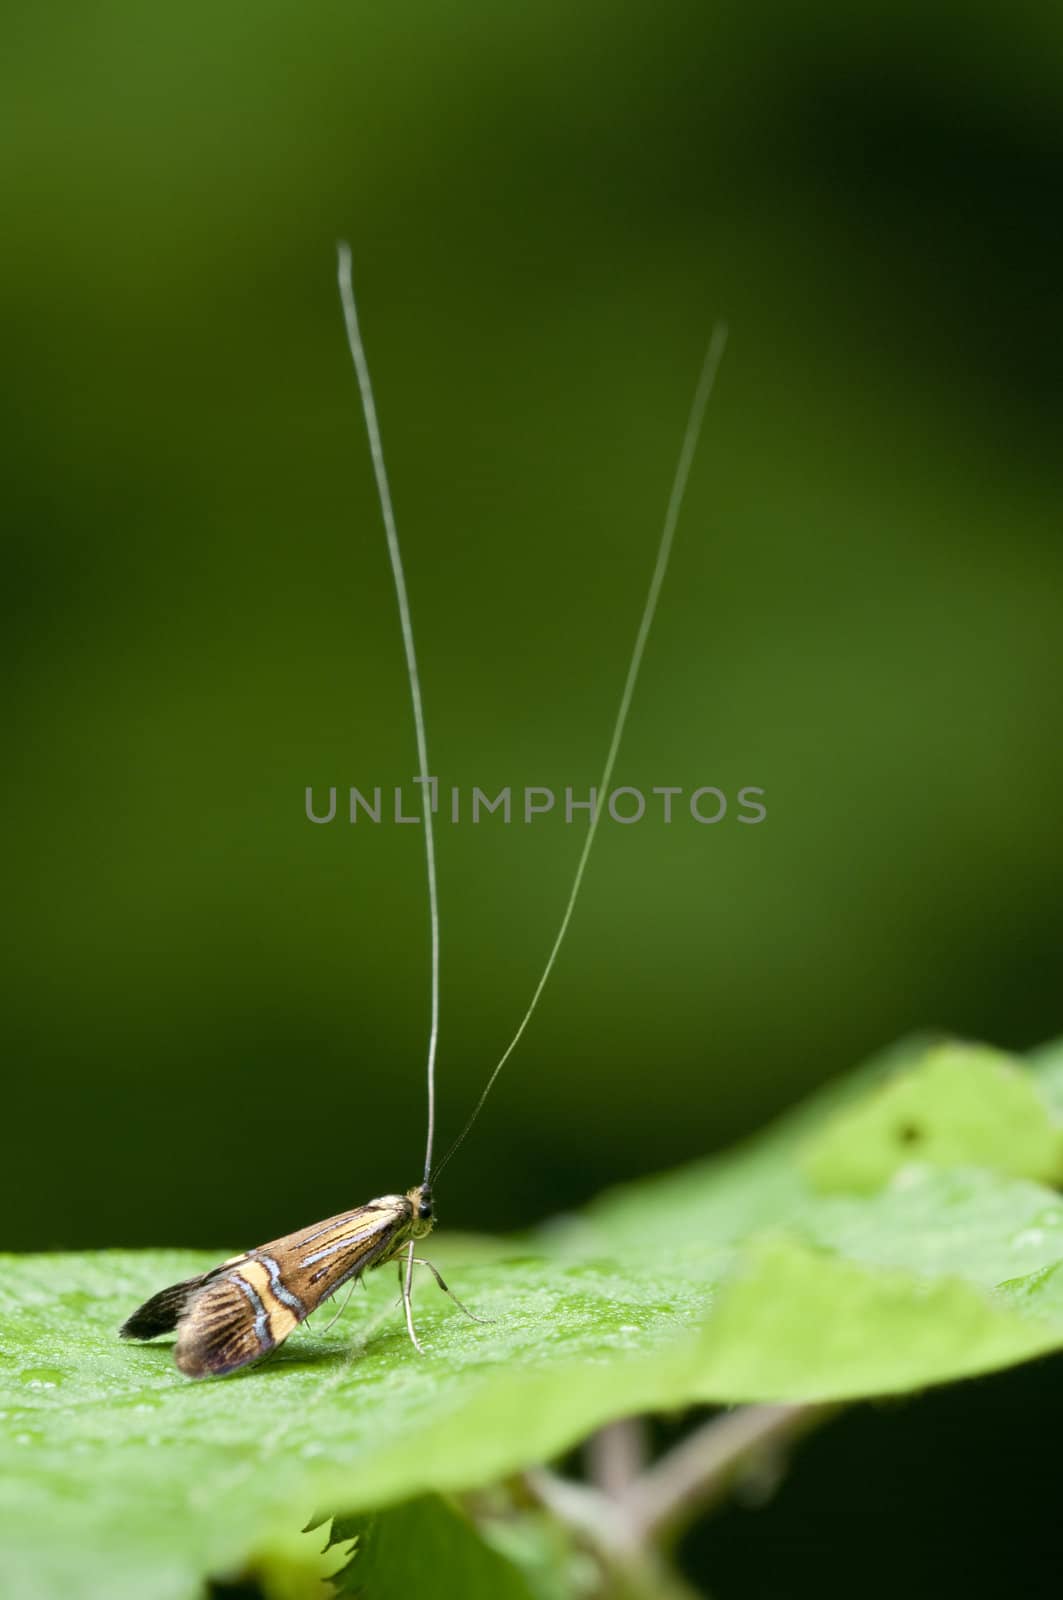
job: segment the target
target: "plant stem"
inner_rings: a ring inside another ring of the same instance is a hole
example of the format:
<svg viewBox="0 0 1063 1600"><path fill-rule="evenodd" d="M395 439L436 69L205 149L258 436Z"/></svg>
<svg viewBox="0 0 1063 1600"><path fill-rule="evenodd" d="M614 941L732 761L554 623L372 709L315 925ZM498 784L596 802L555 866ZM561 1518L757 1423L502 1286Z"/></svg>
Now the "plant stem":
<svg viewBox="0 0 1063 1600"><path fill-rule="evenodd" d="M837 1407L806 1405L751 1405L714 1417L702 1425L631 1483L618 1507L637 1542L655 1540L688 1517L695 1510L703 1511L719 1503L731 1490L736 1479L767 1454L776 1455L836 1411Z"/></svg>
<svg viewBox="0 0 1063 1600"><path fill-rule="evenodd" d="M693 1594L679 1575L668 1567L661 1553L662 1543L696 1512L718 1505L742 1476L763 1463L773 1464L795 1441L840 1409L825 1405L750 1405L712 1417L653 1465L645 1468L645 1427L638 1418L612 1423L587 1441L586 1460L591 1483L580 1483L540 1468L530 1469L523 1478L532 1496L598 1556L603 1576L602 1596L614 1600L635 1600L656 1595L663 1600L683 1600Z"/></svg>

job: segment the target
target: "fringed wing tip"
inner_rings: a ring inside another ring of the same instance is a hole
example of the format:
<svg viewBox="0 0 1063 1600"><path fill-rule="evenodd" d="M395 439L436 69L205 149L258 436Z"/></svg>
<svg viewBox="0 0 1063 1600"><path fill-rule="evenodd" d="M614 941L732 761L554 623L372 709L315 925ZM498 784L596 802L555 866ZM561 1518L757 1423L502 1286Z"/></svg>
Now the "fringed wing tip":
<svg viewBox="0 0 1063 1600"><path fill-rule="evenodd" d="M201 1276L168 1287L155 1294L136 1309L119 1328L119 1336L124 1339L149 1340L159 1335L173 1331L193 1296L203 1283Z"/></svg>

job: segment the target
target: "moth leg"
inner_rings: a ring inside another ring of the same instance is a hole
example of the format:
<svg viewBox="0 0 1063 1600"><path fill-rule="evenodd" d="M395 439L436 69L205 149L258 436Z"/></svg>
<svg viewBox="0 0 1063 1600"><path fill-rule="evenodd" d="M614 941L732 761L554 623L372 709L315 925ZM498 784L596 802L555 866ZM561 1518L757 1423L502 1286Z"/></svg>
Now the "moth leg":
<svg viewBox="0 0 1063 1600"><path fill-rule="evenodd" d="M432 1274L440 1290L446 1294L466 1317L475 1322L482 1324L493 1320L476 1315L471 1312L448 1286L439 1272L431 1262L424 1258L412 1257L412 1263L425 1266Z"/></svg>
<svg viewBox="0 0 1063 1600"><path fill-rule="evenodd" d="M333 1316L325 1326L322 1332L327 1333L346 1310L358 1280L355 1278L351 1283L346 1296L341 1305L335 1312ZM304 1325L308 1325L309 1317L304 1320Z"/></svg>
<svg viewBox="0 0 1063 1600"><path fill-rule="evenodd" d="M415 1331L412 1314L412 1285L415 1241L411 1240L408 1247L405 1269L403 1276L402 1297L408 1334L415 1349L419 1354L424 1354L423 1348L418 1339Z"/></svg>

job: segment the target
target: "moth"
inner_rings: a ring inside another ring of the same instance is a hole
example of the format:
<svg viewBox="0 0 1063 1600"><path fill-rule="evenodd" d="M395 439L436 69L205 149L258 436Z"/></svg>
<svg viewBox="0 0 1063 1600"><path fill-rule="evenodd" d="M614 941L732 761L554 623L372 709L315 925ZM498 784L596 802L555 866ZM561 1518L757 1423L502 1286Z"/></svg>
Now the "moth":
<svg viewBox="0 0 1063 1600"><path fill-rule="evenodd" d="M368 1270L397 1259L405 1247L430 1234L434 1220L431 1186L423 1183L402 1194L382 1195L366 1204L229 1259L208 1272L163 1289L140 1306L119 1329L122 1338L144 1340L177 1330L176 1365L191 1378L228 1375L276 1348L305 1319L346 1284L357 1282ZM452 1293L432 1263L413 1255L410 1262L429 1268L443 1292ZM416 1348L421 1349L410 1320L408 1330ZM452 1296L470 1320L480 1320Z"/></svg>
<svg viewBox="0 0 1063 1600"><path fill-rule="evenodd" d="M426 1266L440 1288L471 1321L483 1322L459 1301L430 1262L415 1254L416 1244L431 1232L435 1219L432 1184L464 1140L530 1020L552 970L571 919L602 811L594 807L561 922L532 998L513 1037L492 1070L467 1122L437 1168L433 1168L435 1117L435 1068L439 1012L439 923L428 755L409 604L375 404L352 289L350 248L339 245L339 285L350 353L357 376L398 604L424 798L423 815L431 937L431 1020L427 1060L428 1128L423 1181L402 1194L389 1194L229 1259L208 1272L163 1289L135 1310L118 1331L124 1339L146 1340L177 1330L175 1364L190 1378L227 1376L274 1350L306 1318L346 1284L352 1287L370 1270L390 1262L398 1263L407 1331L416 1351L423 1353L413 1323L411 1294L414 1265ZM691 405L647 593L597 794L606 796L669 556L697 441L728 333L722 321L714 328Z"/></svg>

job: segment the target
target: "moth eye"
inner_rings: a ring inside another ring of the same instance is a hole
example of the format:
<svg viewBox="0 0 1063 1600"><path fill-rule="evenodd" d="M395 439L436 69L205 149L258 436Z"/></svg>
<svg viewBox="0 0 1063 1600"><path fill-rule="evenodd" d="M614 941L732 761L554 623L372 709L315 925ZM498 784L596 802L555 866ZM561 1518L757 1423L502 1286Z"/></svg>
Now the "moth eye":
<svg viewBox="0 0 1063 1600"><path fill-rule="evenodd" d="M432 1205L428 1202L422 1202L419 1207L418 1211L419 1217L423 1220L429 1220L432 1216Z"/></svg>

